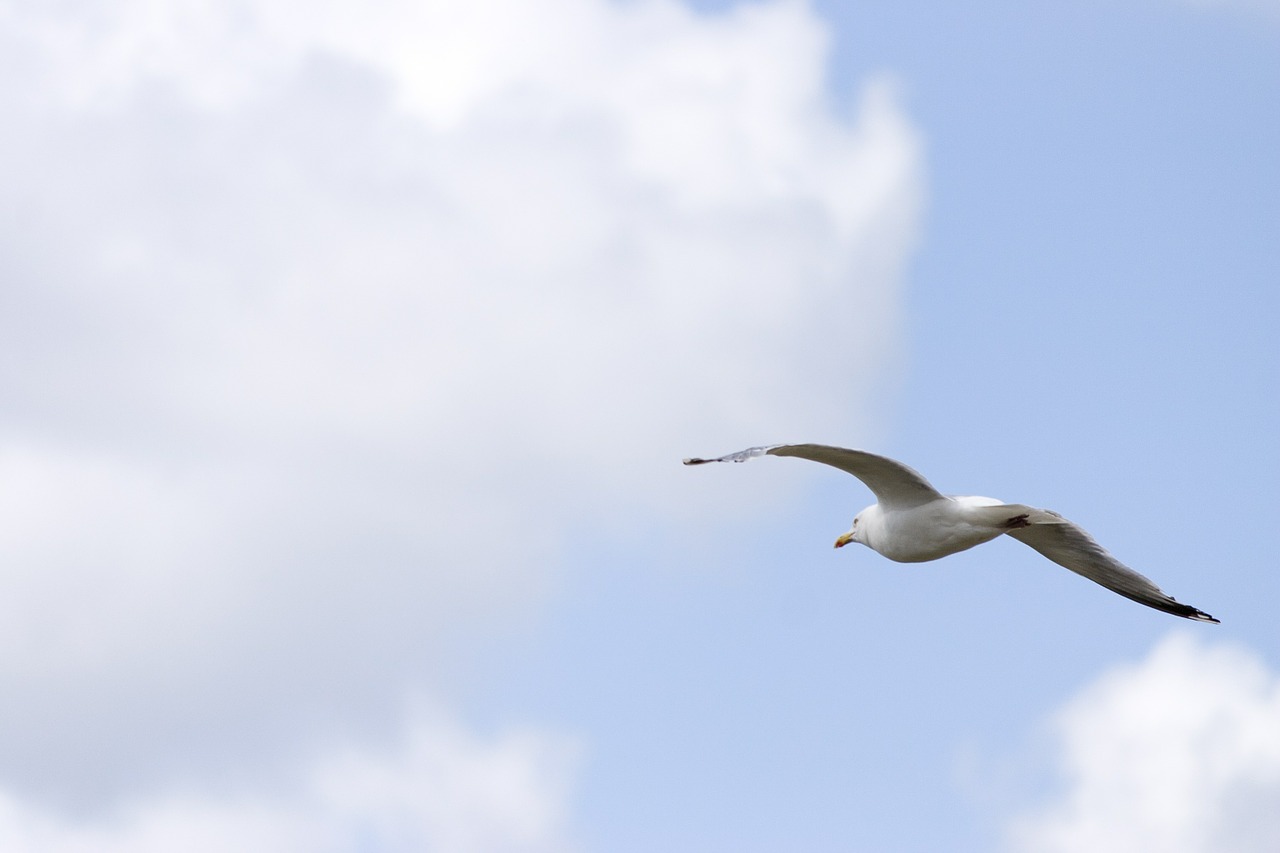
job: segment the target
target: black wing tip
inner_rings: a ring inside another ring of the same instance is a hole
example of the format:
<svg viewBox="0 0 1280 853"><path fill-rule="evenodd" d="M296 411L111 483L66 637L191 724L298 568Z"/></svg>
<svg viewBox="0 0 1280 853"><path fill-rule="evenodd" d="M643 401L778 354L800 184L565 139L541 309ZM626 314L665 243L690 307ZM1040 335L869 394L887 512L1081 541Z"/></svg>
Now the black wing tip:
<svg viewBox="0 0 1280 853"><path fill-rule="evenodd" d="M1182 603L1171 597L1162 594L1159 598L1141 595L1115 589L1119 594L1139 603L1165 613L1194 621L1216 624L1221 624L1220 620L1205 612L1193 606Z"/></svg>
<svg viewBox="0 0 1280 853"><path fill-rule="evenodd" d="M1174 600L1170 600L1168 608L1164 608L1171 614L1179 616L1195 621L1216 624L1221 624L1220 620L1192 606L1183 604Z"/></svg>
<svg viewBox="0 0 1280 853"><path fill-rule="evenodd" d="M682 461L685 466L706 464L717 460L698 458L684 458Z"/></svg>

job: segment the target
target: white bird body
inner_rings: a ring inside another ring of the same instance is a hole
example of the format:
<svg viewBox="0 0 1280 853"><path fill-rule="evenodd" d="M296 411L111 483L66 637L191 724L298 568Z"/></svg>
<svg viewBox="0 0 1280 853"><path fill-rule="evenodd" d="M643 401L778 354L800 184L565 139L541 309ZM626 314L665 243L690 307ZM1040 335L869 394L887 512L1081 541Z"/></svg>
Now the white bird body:
<svg viewBox="0 0 1280 853"><path fill-rule="evenodd" d="M909 508L884 508L879 503L871 505L858 514L849 540L865 545L890 560L907 563L932 561L982 544L1008 532L1000 523L1008 514L993 519L991 513L980 510L1003 505L995 499L974 496L944 497L936 501Z"/></svg>
<svg viewBox="0 0 1280 853"><path fill-rule="evenodd" d="M1006 534L1026 544L1054 562L1132 600L1168 613L1199 621L1219 622L1207 613L1176 601L1144 576L1126 566L1104 549L1085 530L1052 511L978 496L946 496L936 490L922 475L896 460L863 451L816 444L759 446L713 459L684 459L686 466L715 462L742 462L761 455L792 456L832 465L862 480L879 499L856 516L851 529L836 540L836 548L857 541L891 560L907 563L931 561L965 550Z"/></svg>

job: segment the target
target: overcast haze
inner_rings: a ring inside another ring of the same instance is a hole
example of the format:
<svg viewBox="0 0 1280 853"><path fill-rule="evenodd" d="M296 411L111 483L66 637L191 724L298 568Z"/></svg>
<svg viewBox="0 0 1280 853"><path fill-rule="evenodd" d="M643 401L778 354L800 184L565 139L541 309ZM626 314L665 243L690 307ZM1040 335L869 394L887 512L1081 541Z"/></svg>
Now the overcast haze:
<svg viewBox="0 0 1280 853"><path fill-rule="evenodd" d="M1280 238L1280 11L1274 3L981 4L964 17L920 3L558 1L0 3L0 687L0 847L7 851L540 851L749 850L1270 851L1280 846L1280 643L1274 551ZM903 458L946 492L985 494L1060 510L1173 595L1222 619L1222 626L1193 625L1122 599L1005 540L936 564L904 567L832 542L872 497L846 474L794 459L685 470L678 460L788 440L859 446Z"/></svg>

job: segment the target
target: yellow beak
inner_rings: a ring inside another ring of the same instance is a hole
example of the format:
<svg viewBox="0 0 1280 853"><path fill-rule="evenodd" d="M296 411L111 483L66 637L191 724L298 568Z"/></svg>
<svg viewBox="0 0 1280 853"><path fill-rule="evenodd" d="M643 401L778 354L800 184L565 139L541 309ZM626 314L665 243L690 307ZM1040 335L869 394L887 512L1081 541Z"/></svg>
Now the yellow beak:
<svg viewBox="0 0 1280 853"><path fill-rule="evenodd" d="M850 531L840 536L835 542L834 547L836 548L840 548L855 540L852 531Z"/></svg>

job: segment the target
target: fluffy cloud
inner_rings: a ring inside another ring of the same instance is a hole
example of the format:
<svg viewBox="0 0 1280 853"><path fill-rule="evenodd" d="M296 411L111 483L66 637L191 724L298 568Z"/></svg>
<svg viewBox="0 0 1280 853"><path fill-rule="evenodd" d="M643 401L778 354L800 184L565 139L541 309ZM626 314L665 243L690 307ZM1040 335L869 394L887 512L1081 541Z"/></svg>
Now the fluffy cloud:
<svg viewBox="0 0 1280 853"><path fill-rule="evenodd" d="M720 486L679 477L678 457L748 441L848 435L863 429L872 365L892 351L898 272L910 245L918 200L919 153L888 85L871 82L846 116L824 89L825 30L802 3L767 3L705 17L672 2L606 3L601 0L304 2L44 3L0 1L0 205L12 226L0 234L0 506L8 523L0 531L0 781L49 802L84 807L184 780L236 776L243 764L291 766L336 736L358 738L386 726L405 694L433 690L439 668L466 656L460 630L489 631L552 584L566 532L648 513L676 520Z"/></svg>
<svg viewBox="0 0 1280 853"><path fill-rule="evenodd" d="M1011 837L1014 850L1041 853L1143 850L1162 853L1262 853L1280 848L1280 724L1280 675L1269 670L1252 652L1229 645L1206 646L1178 633L1162 641L1142 663L1113 670L1086 689L1058 714L1054 725L1060 739L1060 765L1066 788L1041 810L1016 821Z"/></svg>
<svg viewBox="0 0 1280 853"><path fill-rule="evenodd" d="M275 853L340 853L375 850L390 853L430 850L470 853L561 851L573 846L566 825L568 790L577 748L563 739L530 732L510 732L489 740L480 740L438 715L426 714L408 727L404 740L381 751L351 749L329 753L305 771L288 794L164 794L71 824L26 802L0 794L0 847L12 853L165 853L169 851L271 851Z"/></svg>

